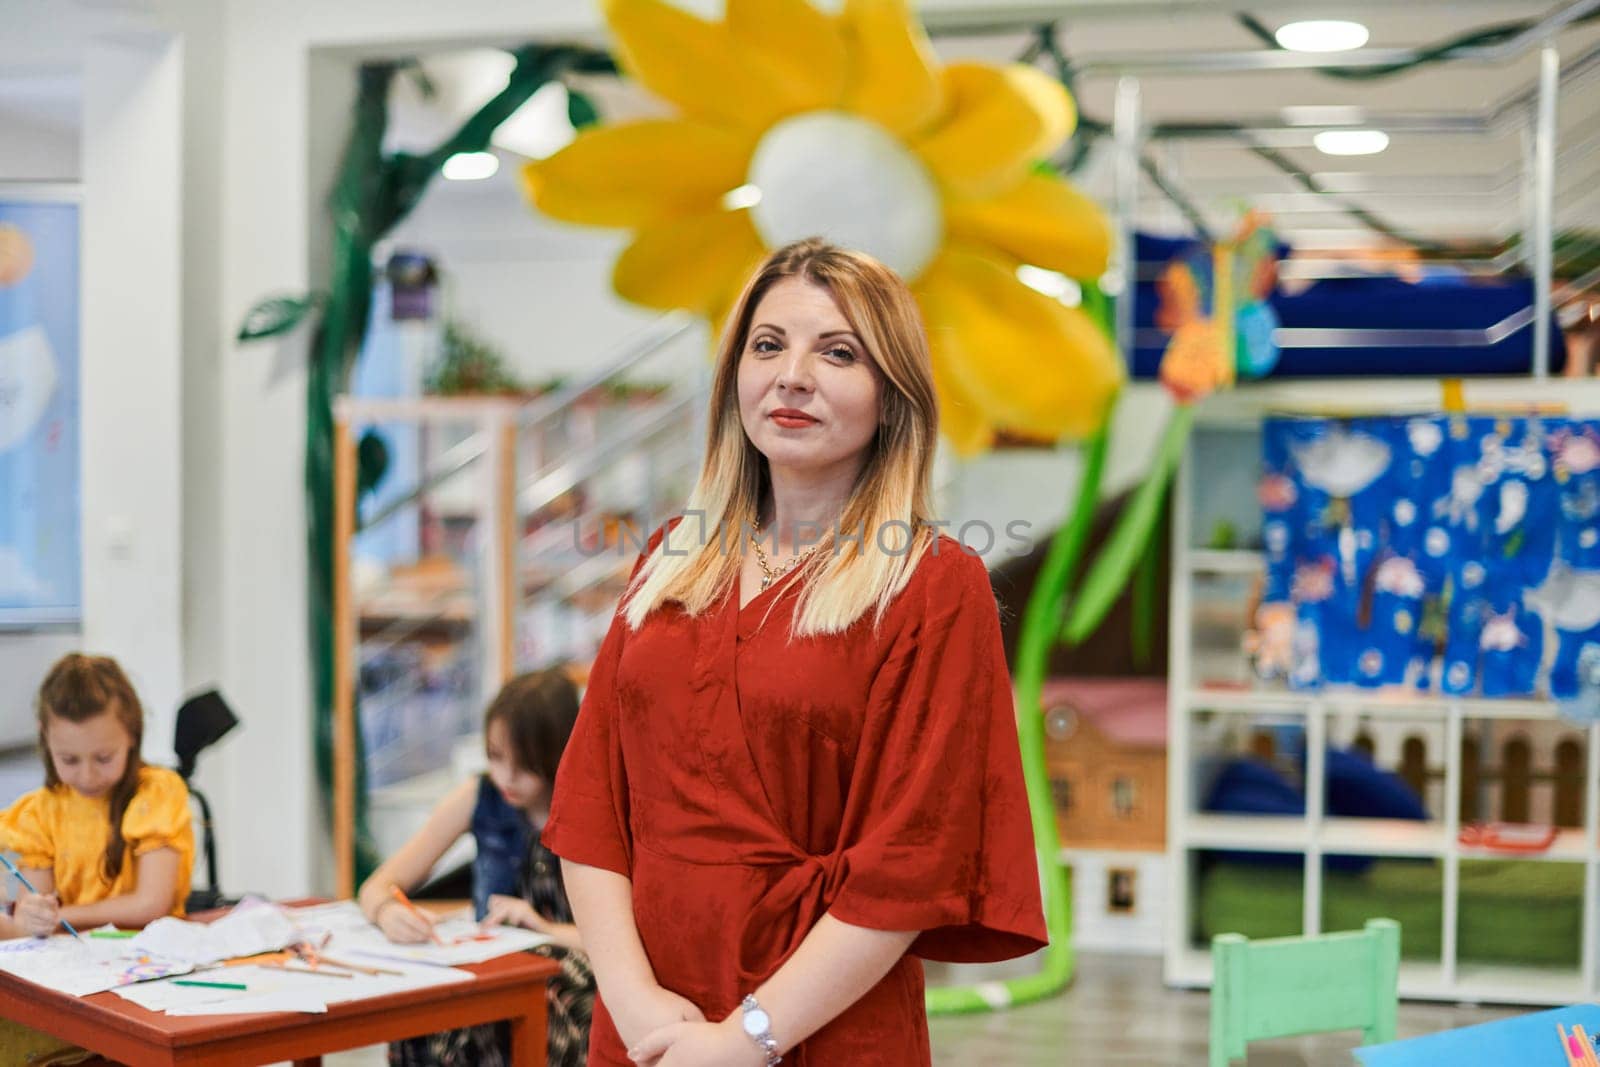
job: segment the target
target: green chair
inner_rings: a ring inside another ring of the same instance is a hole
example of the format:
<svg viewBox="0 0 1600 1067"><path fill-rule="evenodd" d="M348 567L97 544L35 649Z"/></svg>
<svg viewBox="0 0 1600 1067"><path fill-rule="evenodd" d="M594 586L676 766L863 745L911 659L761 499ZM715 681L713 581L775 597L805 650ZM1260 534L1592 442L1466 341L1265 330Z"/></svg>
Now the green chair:
<svg viewBox="0 0 1600 1067"><path fill-rule="evenodd" d="M1349 1029L1362 1029L1365 1045L1393 1041L1396 1031L1400 927L1391 919L1372 919L1359 931L1252 941L1238 934L1219 934L1212 941L1214 973L1211 998L1210 1067L1228 1067L1231 1059L1244 1057L1250 1041Z"/></svg>

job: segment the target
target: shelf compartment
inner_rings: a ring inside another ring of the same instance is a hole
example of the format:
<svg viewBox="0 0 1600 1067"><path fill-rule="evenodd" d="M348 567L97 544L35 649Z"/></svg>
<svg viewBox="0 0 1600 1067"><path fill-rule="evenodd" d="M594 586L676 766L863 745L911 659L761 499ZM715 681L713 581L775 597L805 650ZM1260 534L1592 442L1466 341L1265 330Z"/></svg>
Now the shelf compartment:
<svg viewBox="0 0 1600 1067"><path fill-rule="evenodd" d="M1559 717L1554 702L1546 699L1453 697L1447 695L1360 689L1344 687L1312 691L1297 691L1280 688L1204 684L1191 686L1183 697L1191 710L1246 710L1265 709L1304 712L1318 706L1329 711L1444 716L1454 709L1471 718L1544 720Z"/></svg>
<svg viewBox="0 0 1600 1067"><path fill-rule="evenodd" d="M1312 841L1308 821L1301 816L1198 814L1190 817L1183 843L1189 848L1281 853L1305 851Z"/></svg>
<svg viewBox="0 0 1600 1067"><path fill-rule="evenodd" d="M1317 844L1326 855L1345 855L1442 858L1450 843L1443 823L1400 819L1329 817L1315 835Z"/></svg>
<svg viewBox="0 0 1600 1067"><path fill-rule="evenodd" d="M1590 856L1585 834L1580 829L1564 829L1559 831L1553 844L1546 851L1529 853L1498 851L1480 848L1459 847L1460 856L1465 860L1552 862L1583 862Z"/></svg>
<svg viewBox="0 0 1600 1067"><path fill-rule="evenodd" d="M1460 862L1457 919L1457 971L1465 987L1467 974L1476 969L1484 974L1480 979L1486 989L1499 983L1498 971L1508 968L1527 977L1537 987L1579 986L1584 928L1585 863L1542 862L1525 859L1467 859Z"/></svg>

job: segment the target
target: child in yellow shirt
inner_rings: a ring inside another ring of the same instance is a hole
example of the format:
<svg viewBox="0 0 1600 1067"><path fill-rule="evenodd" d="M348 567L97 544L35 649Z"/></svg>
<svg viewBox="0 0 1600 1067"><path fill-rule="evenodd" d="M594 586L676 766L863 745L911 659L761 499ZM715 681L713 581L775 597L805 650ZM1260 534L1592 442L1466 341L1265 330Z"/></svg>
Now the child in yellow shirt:
<svg viewBox="0 0 1600 1067"><path fill-rule="evenodd" d="M0 848L17 853L19 866L37 893L13 884L15 907L11 917L0 916L0 937L50 934L64 920L81 930L108 924L137 928L166 915L182 915L190 886L194 850L187 787L177 773L142 763L143 712L138 697L122 669L111 658L69 654L52 667L38 693L37 714L46 785L21 797L0 815Z"/></svg>

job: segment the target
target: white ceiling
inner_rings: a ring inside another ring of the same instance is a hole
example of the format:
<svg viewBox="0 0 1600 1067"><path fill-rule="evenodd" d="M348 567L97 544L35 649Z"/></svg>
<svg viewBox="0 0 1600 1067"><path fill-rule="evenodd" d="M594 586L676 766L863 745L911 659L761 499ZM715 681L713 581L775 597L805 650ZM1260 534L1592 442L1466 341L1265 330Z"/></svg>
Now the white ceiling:
<svg viewBox="0 0 1600 1067"><path fill-rule="evenodd" d="M1499 239L1518 230L1524 214L1520 199L1528 109L1520 109L1487 133L1406 132L1397 127L1401 117L1486 117L1505 101L1535 86L1538 68L1536 50L1499 65L1442 63L1390 78L1354 82L1307 70L1214 74L1144 74L1138 78L1147 123L1244 122L1282 128L1286 108L1323 107L1362 108L1364 124L1391 128L1391 146L1378 156L1334 158L1310 146L1315 127L1260 129L1250 136L1155 140L1148 153L1217 230L1229 229L1243 201L1274 211L1280 231L1298 244L1326 247L1370 242L1372 232L1339 208L1343 201L1362 207L1405 232L1440 241ZM1260 42L1238 23L1232 3L1076 5L1087 10L1058 19L1057 39L1076 67L1134 54L1162 60L1179 53L1258 50ZM1272 28L1294 17L1355 17L1371 29L1370 48L1426 46L1485 26L1546 15L1553 4L1413 0L1406 4L1318 4L1285 0L1253 7L1250 12ZM1590 61L1590 72L1563 85L1559 114L1563 155L1558 172L1557 224L1600 228L1600 145L1600 126L1600 62ZM1026 20L995 28L939 30L953 18L947 13L934 18L936 50L946 59L1014 60L1023 54L1035 35ZM661 106L634 86L611 79L585 79L581 84L610 119L660 112ZM1347 192L1339 199L1312 195L1249 149L1253 143L1273 146L1290 162ZM1085 73L1077 84L1082 114L1110 122L1116 78L1108 74ZM411 100L394 112L396 137L426 143L442 128ZM1092 194L1110 202L1112 170L1109 145L1102 141L1077 177ZM1142 188L1140 225L1180 231L1187 225L1151 184ZM1566 65L1600 47L1600 20L1562 31L1556 41Z"/></svg>
<svg viewBox="0 0 1600 1067"><path fill-rule="evenodd" d="M1487 136L1393 131L1389 150L1374 157L1331 158L1310 147L1310 129L1258 133L1298 166L1352 191L1345 197L1408 231L1435 238L1491 238L1509 233L1519 222L1526 122L1512 120ZM1279 126L1284 107L1353 106L1365 109L1369 123L1383 128L1385 118L1418 113L1479 116L1535 83L1538 61L1531 53L1499 66L1448 62L1375 82L1343 80L1308 71L1139 77L1145 116L1150 123L1259 121ZM1260 43L1236 21L1236 4L1202 0L1061 0L1051 4L989 0L927 0L939 52L946 58L1014 59L1031 41L1030 16L1051 11L1064 52L1078 65L1136 53L1161 58L1181 53L1256 50ZM142 0L0 0L0 117L10 114L36 126L74 127L78 120L78 67L85 39L136 19ZM1364 240L1365 229L1252 154L1245 140L1160 140L1149 151L1175 185L1200 205L1215 226L1226 228L1242 199L1276 211L1280 229L1304 243L1325 244ZM1369 25L1373 49L1426 45L1487 25L1546 15L1558 1L1409 0L1404 3L1274 0L1247 9L1270 27L1297 17L1353 17ZM1600 65L1562 88L1557 223L1600 228ZM660 108L628 84L591 80L585 83L607 117L622 117ZM396 107L396 140L425 144L449 124L413 99ZM1087 73L1077 85L1084 115L1110 120L1115 78ZM1600 46L1600 20L1562 31L1556 41L1567 64ZM1092 193L1110 198L1110 153L1101 146L1078 177ZM1181 221L1147 185L1140 204L1143 224L1181 228ZM446 99L459 78L452 109L470 108L472 95L487 91L471 85L470 68L443 80ZM678 0L710 12L720 0Z"/></svg>

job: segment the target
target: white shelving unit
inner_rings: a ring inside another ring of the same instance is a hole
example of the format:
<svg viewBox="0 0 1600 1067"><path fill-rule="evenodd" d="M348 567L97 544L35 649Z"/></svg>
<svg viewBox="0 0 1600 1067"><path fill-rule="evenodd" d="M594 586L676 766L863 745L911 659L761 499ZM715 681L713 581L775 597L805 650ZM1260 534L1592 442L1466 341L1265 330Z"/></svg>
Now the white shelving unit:
<svg viewBox="0 0 1600 1067"><path fill-rule="evenodd" d="M1311 693L1248 685L1244 654L1211 644L1197 651L1196 632L1208 624L1196 601L1197 586L1249 582L1264 568L1261 552L1195 548L1206 532L1196 530L1197 514L1215 509L1216 480L1226 476L1255 478L1255 469L1198 470L1198 465L1229 451L1205 447L1204 434L1235 434L1233 458L1240 461L1245 441L1268 413L1371 414L1439 410L1442 386L1435 379L1301 381L1243 386L1205 401L1197 412L1195 435L1175 485L1171 600L1168 857L1171 883L1166 929L1165 974L1170 985L1206 988L1211 982L1210 949L1194 935L1197 854L1208 849L1293 854L1303 857L1303 933L1321 933L1325 856L1415 857L1439 861L1442 878L1442 953L1438 962L1404 961L1400 971L1400 995L1410 998L1556 1005L1600 997L1597 946L1600 934L1600 725L1580 731L1585 743L1583 829L1564 830L1545 853L1515 856L1459 845L1463 732L1482 721L1521 720L1535 723L1557 719L1554 703L1545 700L1456 698L1372 690L1338 689ZM1583 865L1582 942L1576 969L1478 965L1457 956L1462 862L1510 858ZM1430 823L1328 817L1325 812L1326 744L1332 724L1354 713L1376 722L1389 718L1442 730L1445 774L1441 802ZM1292 725L1305 731L1304 816L1226 815L1200 812L1208 753L1195 742L1201 723L1226 725L1236 715L1238 723ZM1559 403L1575 416L1600 416L1600 384L1592 380L1468 379L1466 405L1515 407ZM1219 676L1228 684L1206 684Z"/></svg>

